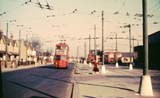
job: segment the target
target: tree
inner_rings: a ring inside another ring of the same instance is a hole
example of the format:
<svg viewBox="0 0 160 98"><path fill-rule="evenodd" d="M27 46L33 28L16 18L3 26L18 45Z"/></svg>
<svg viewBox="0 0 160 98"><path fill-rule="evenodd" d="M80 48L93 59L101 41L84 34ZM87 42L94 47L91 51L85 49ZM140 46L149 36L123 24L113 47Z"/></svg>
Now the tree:
<svg viewBox="0 0 160 98"><path fill-rule="evenodd" d="M39 39L31 39L31 43L33 48L37 50L41 50L41 43Z"/></svg>
<svg viewBox="0 0 160 98"><path fill-rule="evenodd" d="M2 38L3 34L2 30L0 28L0 40Z"/></svg>

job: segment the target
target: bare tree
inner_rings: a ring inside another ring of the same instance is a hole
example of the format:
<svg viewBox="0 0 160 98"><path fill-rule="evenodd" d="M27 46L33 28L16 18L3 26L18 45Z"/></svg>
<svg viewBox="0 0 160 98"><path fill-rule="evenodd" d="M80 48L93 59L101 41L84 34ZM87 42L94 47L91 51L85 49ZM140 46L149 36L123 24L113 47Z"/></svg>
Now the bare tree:
<svg viewBox="0 0 160 98"><path fill-rule="evenodd" d="M0 40L2 38L3 34L2 30L0 28Z"/></svg>
<svg viewBox="0 0 160 98"><path fill-rule="evenodd" d="M39 39L31 39L31 41L32 47L36 49L37 50L41 50L41 43Z"/></svg>

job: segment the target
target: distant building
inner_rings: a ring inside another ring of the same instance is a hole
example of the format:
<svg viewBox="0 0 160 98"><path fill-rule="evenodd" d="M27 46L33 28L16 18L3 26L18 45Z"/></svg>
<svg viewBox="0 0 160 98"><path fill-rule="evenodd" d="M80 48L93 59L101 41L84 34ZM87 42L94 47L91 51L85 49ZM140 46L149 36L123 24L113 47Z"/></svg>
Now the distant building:
<svg viewBox="0 0 160 98"><path fill-rule="evenodd" d="M29 59L31 61L36 61L37 57L35 49L32 46L32 45L27 42L23 40L19 41L20 40L14 40L12 33L9 39L7 36L3 35L3 33L4 32L0 31L0 60L3 62L0 62L4 64L0 64L6 67L11 67L14 61L15 63L16 61L16 65L18 64L18 60L22 61L23 62L27 62L25 61Z"/></svg>

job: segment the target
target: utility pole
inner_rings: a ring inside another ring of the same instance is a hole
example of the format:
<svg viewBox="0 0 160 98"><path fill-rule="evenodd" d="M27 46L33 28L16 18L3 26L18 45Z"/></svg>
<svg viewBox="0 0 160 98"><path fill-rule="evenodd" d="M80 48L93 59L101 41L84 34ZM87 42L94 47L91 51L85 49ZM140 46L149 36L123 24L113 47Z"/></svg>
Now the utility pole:
<svg viewBox="0 0 160 98"><path fill-rule="evenodd" d="M9 24L7 20L6 27L6 37L5 42L6 40L5 49L5 53L6 51L5 56L5 64L7 68L8 55L8 24Z"/></svg>
<svg viewBox="0 0 160 98"><path fill-rule="evenodd" d="M84 38L84 39L88 39L89 41L89 52L90 54L91 46L91 39L94 39L94 47L96 50L96 39L98 39L98 37L91 38L91 37L90 33L88 38ZM96 29L94 27L94 36L96 36L96 32L95 34L96 30L95 32ZM86 44L86 43L85 42L85 44ZM85 47L86 47L86 46L85 45ZM86 52L86 49L85 50Z"/></svg>
<svg viewBox="0 0 160 98"><path fill-rule="evenodd" d="M21 60L21 30L19 30L19 63Z"/></svg>
<svg viewBox="0 0 160 98"><path fill-rule="evenodd" d="M79 51L79 46L77 46L77 63L78 63Z"/></svg>
<svg viewBox="0 0 160 98"><path fill-rule="evenodd" d="M115 46L116 44L115 48L116 46L115 50L116 48L116 63L117 61L117 50L118 52L117 45L117 33L115 33L115 37L116 41Z"/></svg>
<svg viewBox="0 0 160 98"><path fill-rule="evenodd" d="M102 65L104 65L104 11L102 11Z"/></svg>
<svg viewBox="0 0 160 98"><path fill-rule="evenodd" d="M28 35L26 33L26 63L27 61L28 56L27 51L29 44L28 39Z"/></svg>
<svg viewBox="0 0 160 98"><path fill-rule="evenodd" d="M148 33L147 20L147 0L142 0L143 2L142 1L143 7L143 38L144 52L144 58L145 56L144 61L144 63L145 67L144 65L143 75L148 75Z"/></svg>
<svg viewBox="0 0 160 98"><path fill-rule="evenodd" d="M141 11L143 11L142 16L143 14L143 39L144 53L144 61L143 76L141 78L139 90L140 95L145 96L153 96L152 84L150 74L149 76L148 69L148 60L149 62L148 55L148 33L147 29L148 31L147 24L147 0L142 0L142 6L143 10Z"/></svg>
<svg viewBox="0 0 160 98"><path fill-rule="evenodd" d="M19 59L18 57L20 63L21 59L21 28L19 30ZM22 25L17 25L17 27L22 27L24 26Z"/></svg>
<svg viewBox="0 0 160 98"><path fill-rule="evenodd" d="M84 43L84 55L86 61L86 40Z"/></svg>
<svg viewBox="0 0 160 98"><path fill-rule="evenodd" d="M106 73L106 69L104 63L104 11L102 11L102 68L101 66L102 70L101 68L102 72L100 73L104 74L102 73Z"/></svg>
<svg viewBox="0 0 160 98"><path fill-rule="evenodd" d="M131 39L131 25L130 24L128 25L129 29L129 41L130 51L129 49L130 53L130 64L132 64L132 53L131 49L132 51Z"/></svg>
<svg viewBox="0 0 160 98"><path fill-rule="evenodd" d="M133 55L132 56L134 62L134 43L135 45L134 40L135 40L133 35L132 39L133 37L132 44L132 51Z"/></svg>
<svg viewBox="0 0 160 98"><path fill-rule="evenodd" d="M97 55L96 44L96 25L94 25L94 45L95 55Z"/></svg>
<svg viewBox="0 0 160 98"><path fill-rule="evenodd" d="M115 46L116 44L115 48L116 46L116 67L118 67L118 61L117 54L118 50L117 45L117 33L115 33L116 42Z"/></svg>
<svg viewBox="0 0 160 98"><path fill-rule="evenodd" d="M89 52L90 54L91 46L91 37L89 33Z"/></svg>
<svg viewBox="0 0 160 98"><path fill-rule="evenodd" d="M8 56L8 45L9 41L8 37L8 33L9 29L8 31L9 27L9 22L16 22L16 20L9 20L11 21L7 21L6 26L6 37L5 42L6 40L5 49L5 53L6 51L5 56L5 62L6 60L5 64L7 67L7 62L9 57Z"/></svg>
<svg viewBox="0 0 160 98"><path fill-rule="evenodd" d="M132 60L132 53L131 49L132 51L131 39L132 41L131 36L131 25L130 24L125 26L124 27L124 28L128 27L129 29L129 47L130 59L129 69L132 70L133 69Z"/></svg>

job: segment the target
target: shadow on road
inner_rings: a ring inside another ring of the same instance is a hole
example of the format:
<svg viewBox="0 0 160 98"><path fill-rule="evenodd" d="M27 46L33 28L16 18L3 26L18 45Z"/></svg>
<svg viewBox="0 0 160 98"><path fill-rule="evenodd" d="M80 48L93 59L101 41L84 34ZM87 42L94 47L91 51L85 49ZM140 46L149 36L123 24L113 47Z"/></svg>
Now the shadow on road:
<svg viewBox="0 0 160 98"><path fill-rule="evenodd" d="M96 97L88 96L84 95L85 98L98 98Z"/></svg>
<svg viewBox="0 0 160 98"><path fill-rule="evenodd" d="M29 98L47 98L45 97L35 96L33 96L31 97Z"/></svg>
<svg viewBox="0 0 160 98"><path fill-rule="evenodd" d="M112 86L106 85L102 85L94 84L86 83L76 82L79 84L89 85L94 86L98 86L105 87L114 88L118 89L125 90L137 93L136 91L131 89L120 87Z"/></svg>
<svg viewBox="0 0 160 98"><path fill-rule="evenodd" d="M2 98L61 98L67 96L66 98L70 98L71 97L72 89L72 82L70 82L72 78L73 65L72 63L68 69L56 69L52 66L54 65L48 65L39 67L37 66L32 68L16 70L11 71L2 73L3 85L3 91L4 97ZM70 90L68 89L71 88Z"/></svg>

